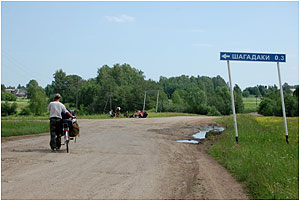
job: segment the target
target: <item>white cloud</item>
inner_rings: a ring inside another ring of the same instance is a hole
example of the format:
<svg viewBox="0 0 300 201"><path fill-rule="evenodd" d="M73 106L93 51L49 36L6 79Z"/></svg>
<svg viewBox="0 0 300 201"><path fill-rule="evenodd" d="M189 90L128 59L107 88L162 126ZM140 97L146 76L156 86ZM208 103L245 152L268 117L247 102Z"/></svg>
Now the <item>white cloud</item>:
<svg viewBox="0 0 300 201"><path fill-rule="evenodd" d="M105 16L106 19L111 22L123 23L124 22L134 22L136 18L134 17L123 14L124 15L116 16Z"/></svg>

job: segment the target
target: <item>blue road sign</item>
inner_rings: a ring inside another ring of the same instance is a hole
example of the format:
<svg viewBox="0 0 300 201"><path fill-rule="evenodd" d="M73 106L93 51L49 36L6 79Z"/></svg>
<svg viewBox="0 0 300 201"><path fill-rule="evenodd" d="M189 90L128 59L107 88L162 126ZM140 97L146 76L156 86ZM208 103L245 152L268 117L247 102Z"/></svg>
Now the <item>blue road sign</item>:
<svg viewBox="0 0 300 201"><path fill-rule="evenodd" d="M286 62L286 55L284 54L278 54L260 53L248 53L230 52L220 52L220 60L224 60L241 61L250 61L269 62Z"/></svg>

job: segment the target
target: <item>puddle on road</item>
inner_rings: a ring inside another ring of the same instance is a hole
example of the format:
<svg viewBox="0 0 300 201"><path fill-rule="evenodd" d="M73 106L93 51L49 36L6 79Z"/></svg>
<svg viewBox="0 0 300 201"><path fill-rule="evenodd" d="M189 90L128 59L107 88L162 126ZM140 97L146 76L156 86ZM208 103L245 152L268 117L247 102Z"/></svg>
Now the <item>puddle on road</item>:
<svg viewBox="0 0 300 201"><path fill-rule="evenodd" d="M201 130L197 133L193 135L192 136L196 139L205 139L206 133L213 130L215 132L221 132L225 130L225 128L224 127L214 126L209 126L207 127L203 127L199 129Z"/></svg>
<svg viewBox="0 0 300 201"><path fill-rule="evenodd" d="M206 133L207 133L211 131L217 132L221 132L225 130L225 128L220 126L195 126L191 127L187 127L190 128L200 128L200 130L199 132L192 135L192 137L196 140L178 140L175 142L182 142L186 143L197 144L202 140L206 138Z"/></svg>
<svg viewBox="0 0 300 201"><path fill-rule="evenodd" d="M200 142L196 140L178 140L175 142L181 142L194 144L198 144Z"/></svg>

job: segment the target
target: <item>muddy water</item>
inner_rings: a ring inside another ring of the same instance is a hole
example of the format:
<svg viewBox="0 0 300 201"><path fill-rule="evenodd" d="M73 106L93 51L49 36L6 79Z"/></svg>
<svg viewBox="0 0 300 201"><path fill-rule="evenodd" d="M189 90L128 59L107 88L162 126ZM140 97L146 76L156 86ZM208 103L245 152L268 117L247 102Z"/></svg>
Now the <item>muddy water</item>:
<svg viewBox="0 0 300 201"><path fill-rule="evenodd" d="M181 142L188 143L196 144L200 142L199 140L202 140L206 138L206 133L210 131L221 132L225 130L225 128L224 127L216 126L205 126L197 127L195 126L190 128L200 128L199 132L192 135L192 137L196 140L177 140L177 142Z"/></svg>
<svg viewBox="0 0 300 201"><path fill-rule="evenodd" d="M181 142L194 144L198 144L200 142L196 140L177 140L177 142Z"/></svg>

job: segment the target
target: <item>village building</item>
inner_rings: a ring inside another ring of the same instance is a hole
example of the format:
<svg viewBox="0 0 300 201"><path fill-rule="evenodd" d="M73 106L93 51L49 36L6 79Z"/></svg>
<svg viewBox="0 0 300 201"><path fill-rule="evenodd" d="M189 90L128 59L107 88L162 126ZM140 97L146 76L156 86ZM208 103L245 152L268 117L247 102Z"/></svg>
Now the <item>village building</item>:
<svg viewBox="0 0 300 201"><path fill-rule="evenodd" d="M5 89L5 92L13 94L17 96L18 97L28 98L27 97L27 91L24 89Z"/></svg>

